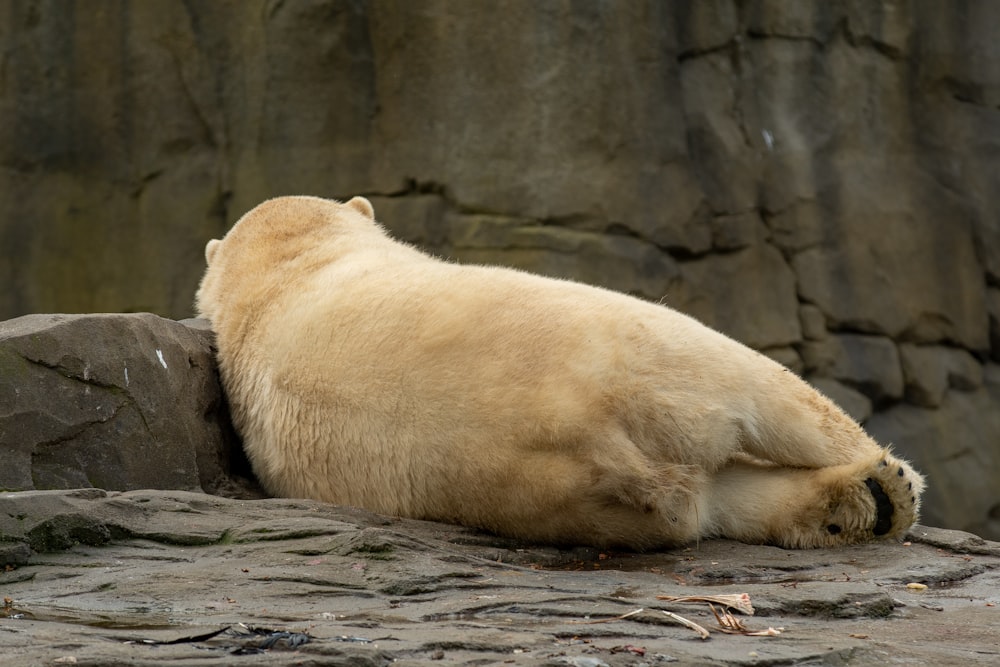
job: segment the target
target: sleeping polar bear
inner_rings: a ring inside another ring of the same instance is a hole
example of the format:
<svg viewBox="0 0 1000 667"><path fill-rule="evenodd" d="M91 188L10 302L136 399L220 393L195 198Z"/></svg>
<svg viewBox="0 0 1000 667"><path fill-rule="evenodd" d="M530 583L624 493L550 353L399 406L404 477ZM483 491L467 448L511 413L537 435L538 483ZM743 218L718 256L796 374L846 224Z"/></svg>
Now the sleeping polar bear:
<svg viewBox="0 0 1000 667"><path fill-rule="evenodd" d="M671 309L598 288L502 268L448 264L391 239L375 221L371 203L358 196L345 204L311 197L285 197L267 201L245 215L222 240L211 240L205 249L208 266L197 295L197 307L216 332L221 375L252 467L270 494L357 506L387 514L462 524L529 541L647 549L716 536L789 547L822 547L902 536L917 517L923 480L910 466L873 441L835 405L774 361Z"/></svg>

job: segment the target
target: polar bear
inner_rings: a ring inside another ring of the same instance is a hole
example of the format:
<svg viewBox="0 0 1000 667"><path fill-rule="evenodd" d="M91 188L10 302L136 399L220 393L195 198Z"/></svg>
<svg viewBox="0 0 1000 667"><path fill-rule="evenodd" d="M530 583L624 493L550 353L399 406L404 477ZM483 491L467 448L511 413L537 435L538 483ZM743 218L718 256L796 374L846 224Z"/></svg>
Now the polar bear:
<svg viewBox="0 0 1000 667"><path fill-rule="evenodd" d="M650 550L715 536L792 548L825 547L902 536L917 518L924 480L911 466L874 441L839 408L781 365L672 309L604 289L504 268L447 263L390 238L375 220L371 203L358 196L345 203L305 196L270 199L243 216L222 240L211 240L206 247L207 268L196 297L197 309L216 331L221 376L252 467L269 494L362 507L385 514L461 524L532 542Z"/></svg>

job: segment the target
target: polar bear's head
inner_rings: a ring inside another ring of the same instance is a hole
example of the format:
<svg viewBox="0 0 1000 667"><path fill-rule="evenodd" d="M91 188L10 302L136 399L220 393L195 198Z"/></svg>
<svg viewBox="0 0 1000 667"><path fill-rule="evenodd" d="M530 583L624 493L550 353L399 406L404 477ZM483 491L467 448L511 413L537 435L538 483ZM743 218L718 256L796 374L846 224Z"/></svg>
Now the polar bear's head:
<svg viewBox="0 0 1000 667"><path fill-rule="evenodd" d="M274 299L279 292L294 285L296 277L309 268L329 264L361 239L374 235L384 238L384 231L375 222L372 204L364 197L355 197L345 203L308 196L291 196L268 200L246 213L221 240L211 239L204 248L207 267L196 295L197 316L210 319L216 331L233 317L242 318Z"/></svg>

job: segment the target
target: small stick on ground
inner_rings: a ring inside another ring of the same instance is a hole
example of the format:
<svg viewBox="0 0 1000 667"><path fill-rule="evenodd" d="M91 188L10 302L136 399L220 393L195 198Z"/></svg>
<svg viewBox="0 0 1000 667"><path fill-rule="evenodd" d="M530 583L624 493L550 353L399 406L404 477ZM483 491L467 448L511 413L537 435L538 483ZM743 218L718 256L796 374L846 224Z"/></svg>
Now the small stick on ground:
<svg viewBox="0 0 1000 667"><path fill-rule="evenodd" d="M664 610L660 610L666 615L677 622L699 633L702 640L706 640L710 638L709 631L700 625L692 621L672 612Z"/></svg>
<svg viewBox="0 0 1000 667"><path fill-rule="evenodd" d="M766 630L756 631L752 631L747 628L740 619L736 617L729 611L725 609L720 612L709 602L709 606L719 625L719 631L729 634L737 634L745 636L779 636L784 628L776 628L770 627Z"/></svg>
<svg viewBox="0 0 1000 667"><path fill-rule="evenodd" d="M619 616L607 618L588 620L573 620L567 621L567 623L576 624L593 624L608 623L626 619L645 611L643 608L637 609Z"/></svg>
<svg viewBox="0 0 1000 667"><path fill-rule="evenodd" d="M679 603L690 602L701 602L716 603L750 616L755 614L754 608L747 593L742 593L738 594L701 595L691 596L680 596L658 595L655 599Z"/></svg>
<svg viewBox="0 0 1000 667"><path fill-rule="evenodd" d="M708 630L694 622L670 611L660 610L660 611L675 621L699 633L704 641L710 637ZM643 607L615 617L589 620L571 620L566 622L573 624L597 624L614 622L627 619L645 611Z"/></svg>

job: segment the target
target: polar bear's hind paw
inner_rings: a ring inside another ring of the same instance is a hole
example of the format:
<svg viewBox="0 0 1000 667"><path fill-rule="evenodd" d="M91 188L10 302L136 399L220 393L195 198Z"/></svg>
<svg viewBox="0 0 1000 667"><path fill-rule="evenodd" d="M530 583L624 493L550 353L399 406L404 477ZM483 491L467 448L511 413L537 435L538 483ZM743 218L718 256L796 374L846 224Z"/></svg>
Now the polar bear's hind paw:
<svg viewBox="0 0 1000 667"><path fill-rule="evenodd" d="M867 461L833 467L816 472L818 484L826 489L817 497L812 497L804 509L790 539L784 540L785 544L793 546L828 547L846 544L861 543L879 539L900 539L917 519L919 511L919 498L924 486L923 478L905 462L886 452Z"/></svg>
<svg viewBox="0 0 1000 667"><path fill-rule="evenodd" d="M888 534L892 527L892 519L895 512L895 508L891 500L882 487L874 478L869 477L865 481L866 485L874 498L876 506L876 521L872 532L877 536ZM898 472L903 473L902 468Z"/></svg>
<svg viewBox="0 0 1000 667"><path fill-rule="evenodd" d="M832 521L827 528L829 535L849 542L862 541L869 539L900 537L916 521L919 510L919 495L924 485L922 478L903 461L885 452L874 465L864 466L857 470L854 484L861 495L853 503L847 499L839 514L853 524L856 530L842 531L839 521ZM843 514L854 515L855 521L851 521ZM861 525L855 523L860 517Z"/></svg>
<svg viewBox="0 0 1000 667"><path fill-rule="evenodd" d="M889 533L892 528L895 511L895 507L879 482L872 477L868 477L864 481L875 503L876 516L872 531L875 536L883 536ZM826 531L831 535L840 535L843 531L843 527L835 523L829 523Z"/></svg>
<svg viewBox="0 0 1000 667"><path fill-rule="evenodd" d="M917 520L919 512L919 496L925 486L921 476L903 461L886 454L879 462L874 474L866 479L865 483L875 502L876 516L872 530L873 534L877 537L893 534L900 535Z"/></svg>

